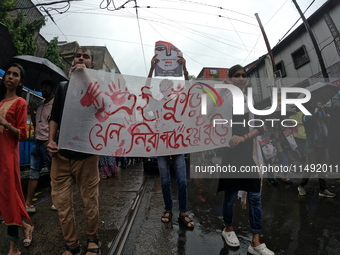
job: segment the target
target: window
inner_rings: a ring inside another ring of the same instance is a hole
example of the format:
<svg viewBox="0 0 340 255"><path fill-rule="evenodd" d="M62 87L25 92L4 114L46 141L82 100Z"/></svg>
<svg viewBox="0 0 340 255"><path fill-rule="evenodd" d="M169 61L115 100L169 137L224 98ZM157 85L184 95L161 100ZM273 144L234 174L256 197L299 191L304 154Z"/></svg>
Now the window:
<svg viewBox="0 0 340 255"><path fill-rule="evenodd" d="M291 54L293 61L295 69L297 69L310 61L304 45Z"/></svg>
<svg viewBox="0 0 340 255"><path fill-rule="evenodd" d="M286 76L286 72L284 64L282 60L276 64L276 69L277 71L275 72L278 72L274 74L276 74L276 78L281 78Z"/></svg>
<svg viewBox="0 0 340 255"><path fill-rule="evenodd" d="M210 72L211 75L213 75L217 74L217 70L215 70L211 69Z"/></svg>

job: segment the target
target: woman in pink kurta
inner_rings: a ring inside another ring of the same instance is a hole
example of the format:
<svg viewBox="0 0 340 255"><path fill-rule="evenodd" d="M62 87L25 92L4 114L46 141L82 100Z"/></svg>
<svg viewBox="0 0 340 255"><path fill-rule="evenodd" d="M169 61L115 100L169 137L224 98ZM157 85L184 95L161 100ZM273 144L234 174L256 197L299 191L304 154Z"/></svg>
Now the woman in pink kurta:
<svg viewBox="0 0 340 255"><path fill-rule="evenodd" d="M19 142L25 140L26 136L26 118L27 112L26 101L20 97L24 75L24 69L19 65L14 63L9 66L0 85L0 163L0 214L8 228L8 233L10 244L8 255L19 255L21 254L17 247L17 242L19 238L18 232L18 228L22 227L25 239L24 246L29 246L32 240L33 226L23 221L23 217L31 223L30 218L26 210L25 202L22 190L20 171Z"/></svg>

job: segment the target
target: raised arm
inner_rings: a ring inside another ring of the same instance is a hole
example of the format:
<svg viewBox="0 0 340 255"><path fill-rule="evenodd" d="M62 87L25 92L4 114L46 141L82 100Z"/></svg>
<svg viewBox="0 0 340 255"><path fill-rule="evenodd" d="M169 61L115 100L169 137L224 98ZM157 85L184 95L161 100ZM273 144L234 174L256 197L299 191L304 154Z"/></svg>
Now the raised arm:
<svg viewBox="0 0 340 255"><path fill-rule="evenodd" d="M189 80L189 76L188 76L189 74L186 67L186 62L185 58L181 56L177 56L179 59L177 61L178 64L182 65L183 71L183 73L185 80Z"/></svg>
<svg viewBox="0 0 340 255"><path fill-rule="evenodd" d="M148 76L148 78L151 78L153 75L153 73L155 69L156 64L159 62L159 58L158 60L157 57L158 54L154 55L151 61L151 64Z"/></svg>

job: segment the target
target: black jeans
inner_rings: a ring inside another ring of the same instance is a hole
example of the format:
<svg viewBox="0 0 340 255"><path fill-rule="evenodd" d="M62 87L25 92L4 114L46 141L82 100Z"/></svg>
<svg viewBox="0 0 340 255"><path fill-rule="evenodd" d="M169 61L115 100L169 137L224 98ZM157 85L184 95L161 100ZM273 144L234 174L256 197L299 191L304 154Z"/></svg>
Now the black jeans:
<svg viewBox="0 0 340 255"><path fill-rule="evenodd" d="M328 149L326 148L321 148L311 147L313 148L308 148L306 152L306 165L310 167L310 166L318 164L328 164L329 162L329 156ZM303 174L300 186L304 187L307 184L311 174L313 174L310 172L305 172L305 174ZM326 185L326 181L324 178L319 178L318 177L320 190L323 191L327 188ZM320 173L319 176L320 177Z"/></svg>
<svg viewBox="0 0 340 255"><path fill-rule="evenodd" d="M18 230L19 226L15 225L9 225L7 228L8 238L9 236L9 241L13 241L17 242L19 239L19 232Z"/></svg>

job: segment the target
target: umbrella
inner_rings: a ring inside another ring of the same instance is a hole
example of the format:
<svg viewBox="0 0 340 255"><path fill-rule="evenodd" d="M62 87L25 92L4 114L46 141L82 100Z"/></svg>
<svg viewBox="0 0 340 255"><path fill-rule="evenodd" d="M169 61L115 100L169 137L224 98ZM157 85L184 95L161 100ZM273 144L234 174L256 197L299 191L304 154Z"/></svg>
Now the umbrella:
<svg viewBox="0 0 340 255"><path fill-rule="evenodd" d="M1 44L0 57L0 68L4 68L12 59L17 53L17 50L15 46L9 33L8 29L4 24L0 23L0 40Z"/></svg>
<svg viewBox="0 0 340 255"><path fill-rule="evenodd" d="M282 116L281 113L281 105L278 105L274 112L271 114L266 116L266 117L275 118L280 118ZM288 116L296 113L296 112L293 108L288 105L286 105L286 115L284 116ZM271 108L271 106L269 106L264 109L265 110L267 110Z"/></svg>
<svg viewBox="0 0 340 255"><path fill-rule="evenodd" d="M63 81L68 80L67 76L61 69L51 62L45 58L41 58L29 55L23 55L19 56L15 56L12 61L19 63L24 67L26 75L24 85L32 90L39 91L40 89L40 83L45 80L53 80L56 85Z"/></svg>
<svg viewBox="0 0 340 255"><path fill-rule="evenodd" d="M331 107L339 107L340 105L340 87L339 90L338 94L335 95L331 100Z"/></svg>
<svg viewBox="0 0 340 255"><path fill-rule="evenodd" d="M310 102L317 103L322 102L320 103L324 104L330 100L331 98L337 94L340 88L337 86L330 83L325 83L319 82L317 83L312 85L305 88L311 92L311 98ZM298 98L304 98L305 96L304 94L300 94Z"/></svg>

